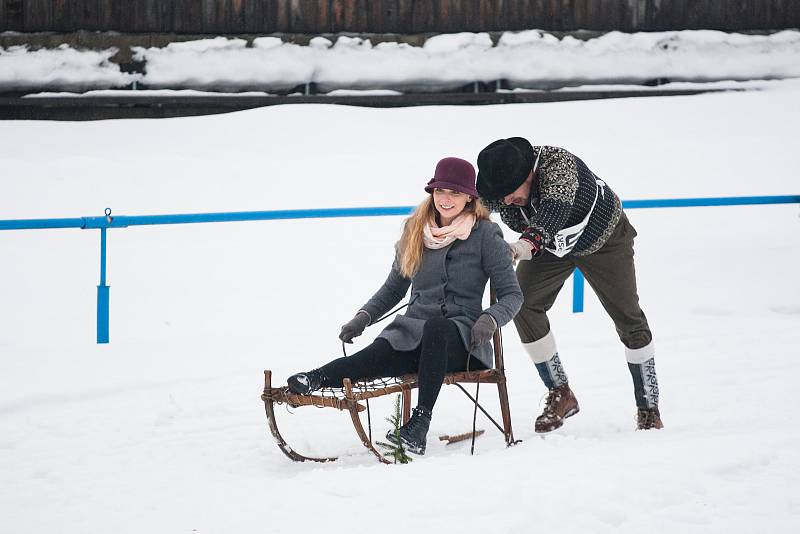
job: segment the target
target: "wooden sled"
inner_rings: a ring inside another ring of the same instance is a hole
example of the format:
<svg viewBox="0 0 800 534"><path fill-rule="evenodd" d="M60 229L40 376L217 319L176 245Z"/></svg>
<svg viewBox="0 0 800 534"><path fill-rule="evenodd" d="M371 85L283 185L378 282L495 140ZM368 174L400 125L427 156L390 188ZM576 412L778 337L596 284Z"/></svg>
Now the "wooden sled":
<svg viewBox="0 0 800 534"><path fill-rule="evenodd" d="M279 447L286 456L295 461L331 462L337 457L310 457L299 453L289 446L279 431L275 415L275 405L285 404L293 408L312 406L319 408L332 408L348 412L361 443L383 463L391 463L375 447L372 440L371 418L369 411L369 400L391 394L402 393L403 424L410 418L411 390L419 386L416 374L370 381L353 383L350 379L344 379L342 388L324 388L309 395L299 395L290 392L287 387L272 387L272 374L270 370L264 370L265 380L263 393L261 397L264 403L269 428ZM480 409L503 435L507 446L517 443L513 436L503 357L502 335L499 327L493 337L495 368L446 374L442 384L456 386L470 398L476 410ZM478 403L477 393L481 384L495 384L498 389L502 426ZM472 438L474 447L474 437L484 432L472 432L449 438L449 443ZM466 391L462 384L477 384L476 398ZM360 413L367 411L367 432L362 423Z"/></svg>

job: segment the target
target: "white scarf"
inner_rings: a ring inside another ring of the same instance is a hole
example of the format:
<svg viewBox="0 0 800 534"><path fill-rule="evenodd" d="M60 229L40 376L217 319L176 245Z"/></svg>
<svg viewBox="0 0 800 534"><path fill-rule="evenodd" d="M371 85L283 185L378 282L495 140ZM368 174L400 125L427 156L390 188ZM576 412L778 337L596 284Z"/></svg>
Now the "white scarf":
<svg viewBox="0 0 800 534"><path fill-rule="evenodd" d="M457 239L466 240L469 236L476 221L475 215L471 213L461 213L448 225L440 228L433 219L428 221L428 223L423 230L423 242L425 247L431 249L440 249L449 245Z"/></svg>

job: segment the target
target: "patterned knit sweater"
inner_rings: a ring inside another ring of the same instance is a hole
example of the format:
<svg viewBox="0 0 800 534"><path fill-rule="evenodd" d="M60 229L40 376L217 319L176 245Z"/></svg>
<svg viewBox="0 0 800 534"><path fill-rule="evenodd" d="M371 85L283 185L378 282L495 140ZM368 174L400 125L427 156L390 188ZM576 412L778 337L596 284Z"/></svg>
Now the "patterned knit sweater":
<svg viewBox="0 0 800 534"><path fill-rule="evenodd" d="M498 212L503 222L514 231L521 233L524 238L532 239L538 234L546 247L551 247L555 233L582 221L590 211L597 195L597 201L587 225L570 254L576 256L588 255L600 249L610 237L620 218L622 211L620 200L614 192L605 184L598 189L597 178L582 160L562 148L547 146L534 146L534 156L542 149L537 170L534 177L529 204L524 207L504 205L502 201L483 201L489 210Z"/></svg>

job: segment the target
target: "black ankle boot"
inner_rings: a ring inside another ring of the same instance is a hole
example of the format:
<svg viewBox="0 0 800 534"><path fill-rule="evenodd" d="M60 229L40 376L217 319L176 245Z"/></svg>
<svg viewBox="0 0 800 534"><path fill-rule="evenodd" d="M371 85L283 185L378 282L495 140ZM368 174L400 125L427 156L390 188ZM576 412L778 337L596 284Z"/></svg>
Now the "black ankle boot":
<svg viewBox="0 0 800 534"><path fill-rule="evenodd" d="M387 440L396 445L402 444L405 449L414 454L420 455L424 455L426 447L426 437L431 422L432 412L424 406L417 406L413 411L408 423L400 427L399 432L400 441L399 443L394 431L389 431L386 436Z"/></svg>
<svg viewBox="0 0 800 534"><path fill-rule="evenodd" d="M314 391L320 389L323 377L319 369L316 369L308 372L295 374L289 377L287 381L288 387L291 392L296 394L307 395Z"/></svg>

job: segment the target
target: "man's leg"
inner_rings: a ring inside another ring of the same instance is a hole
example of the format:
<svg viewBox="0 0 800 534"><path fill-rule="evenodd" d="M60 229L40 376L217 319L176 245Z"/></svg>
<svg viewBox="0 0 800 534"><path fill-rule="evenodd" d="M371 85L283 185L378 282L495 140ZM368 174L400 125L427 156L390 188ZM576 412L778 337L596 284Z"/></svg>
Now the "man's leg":
<svg viewBox="0 0 800 534"><path fill-rule="evenodd" d="M541 257L519 263L516 271L518 280L524 296L524 301L519 312L513 319L524 347L534 363L543 382L549 390L568 382L567 377L559 358L555 342L546 313L552 306L561 288L574 269L570 260L559 258L546 251Z"/></svg>
<svg viewBox="0 0 800 534"><path fill-rule="evenodd" d="M589 256L574 258L575 263L583 272L587 281L594 290L603 306L614 322L619 337L625 346L625 355L633 379L635 399L638 409L658 412L659 390L655 368L654 349L651 332L646 317L639 304L636 282L633 244L636 233L624 212L617 227L605 246ZM652 427L661 428L660 418L657 423L651 422Z"/></svg>
<svg viewBox="0 0 800 534"><path fill-rule="evenodd" d="M524 297L522 308L514 320L516 326L524 347L534 363L541 379L549 391L543 413L536 419L535 431L540 433L552 431L561 426L564 419L578 412L578 403L568 384L568 379L561 363L546 313L552 306L562 286L574 269L571 260L559 258L546 251L541 257L528 261L521 261L517 269L517 275Z"/></svg>

